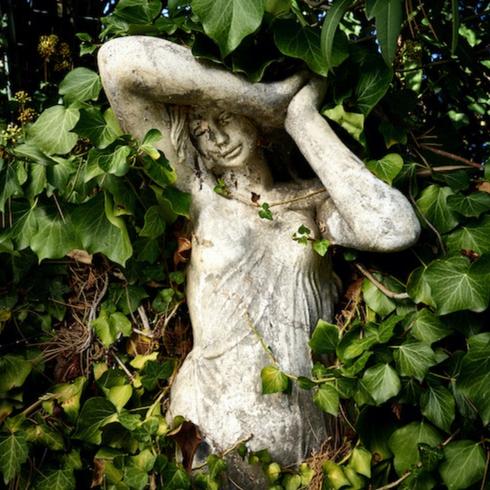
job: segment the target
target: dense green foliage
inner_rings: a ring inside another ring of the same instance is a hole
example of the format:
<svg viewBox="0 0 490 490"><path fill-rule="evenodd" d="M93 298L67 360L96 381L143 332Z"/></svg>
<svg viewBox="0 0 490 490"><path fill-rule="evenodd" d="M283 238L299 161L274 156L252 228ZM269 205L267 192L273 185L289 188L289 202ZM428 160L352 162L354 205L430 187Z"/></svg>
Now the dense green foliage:
<svg viewBox="0 0 490 490"><path fill-rule="evenodd" d="M487 311L490 298L490 165L482 165L488 149L486 117L489 113L487 32L482 28L490 13L484 2L465 7L456 1L342 0L170 0L120 0L112 14L104 19L101 40L133 34L157 35L191 46L195 56L214 61L255 81L277 80L305 68L329 80L322 113L376 176L404 191L416 209L424 229L420 242L407 252L385 256L343 250L322 241L311 244L319 254L330 253L344 281L345 292L334 324L320 320L309 343L318 360L309 379L282 372L280 358L262 371L263 394L289 391L292 382L311 392L317 406L340 421L339 434L322 455L297 469L283 469L263 451L243 456L263 466L273 488L291 490L319 484L323 467L324 488L376 488L393 483L392 488L484 488L490 452L490 335ZM160 135L152 129L140 143L123 134L101 91L99 75L83 66L68 73L57 89L45 84L37 94L18 93L9 103L18 121L5 121L0 143L0 416L0 470L4 483L12 488L67 489L96 487L124 489L218 488L224 466L223 455L212 455L203 470L191 477L175 459L175 445L180 445L186 466L199 438L186 423L165 421L165 404L172 379L190 346L189 327L184 308L184 267L189 247L185 224L190 197L174 188L175 173L156 146ZM97 51L97 41L80 33L81 52L87 59ZM310 246L309 230L303 225L292 238L301 246ZM266 203L261 203L257 219L275 219ZM40 57L56 49L45 38ZM216 188L226 199L226 188Z"/></svg>

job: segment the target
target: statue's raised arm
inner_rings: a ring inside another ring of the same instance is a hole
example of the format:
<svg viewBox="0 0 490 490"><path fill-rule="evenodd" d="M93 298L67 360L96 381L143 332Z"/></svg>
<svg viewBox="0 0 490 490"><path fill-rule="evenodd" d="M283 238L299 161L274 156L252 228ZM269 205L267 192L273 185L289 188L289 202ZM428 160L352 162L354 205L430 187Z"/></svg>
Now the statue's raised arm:
<svg viewBox="0 0 490 490"><path fill-rule="evenodd" d="M318 219L320 228L334 243L362 250L385 252L401 250L415 244L420 232L420 225L412 208L405 196L376 177L368 170L362 161L347 148L335 134L326 120L319 114L317 107L321 100L323 82L319 80L314 80L302 88L289 104L285 126L305 157L328 191L331 199L321 206Z"/></svg>

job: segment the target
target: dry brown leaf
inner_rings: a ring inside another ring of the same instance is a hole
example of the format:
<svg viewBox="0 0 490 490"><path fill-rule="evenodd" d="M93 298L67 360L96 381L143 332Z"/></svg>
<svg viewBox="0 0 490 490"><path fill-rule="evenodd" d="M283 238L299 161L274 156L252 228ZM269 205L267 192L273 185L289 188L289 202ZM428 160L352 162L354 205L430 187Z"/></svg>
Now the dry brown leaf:
<svg viewBox="0 0 490 490"><path fill-rule="evenodd" d="M485 182L482 182L477 185L478 190L482 192L490 193L490 182Z"/></svg>
<svg viewBox="0 0 490 490"><path fill-rule="evenodd" d="M179 446L182 453L183 459L182 463L187 472L191 472L194 455L198 447L202 440L202 438L196 425L188 421L183 422L178 431L170 435Z"/></svg>
<svg viewBox="0 0 490 490"><path fill-rule="evenodd" d="M181 263L185 263L189 261L190 257L190 251L192 247L191 241L187 238L183 236L178 236L177 241L178 245L173 258L175 268Z"/></svg>
<svg viewBox="0 0 490 490"><path fill-rule="evenodd" d="M84 250L74 249L67 253L67 256L77 261L78 262L89 265L92 264L92 260L93 256Z"/></svg>

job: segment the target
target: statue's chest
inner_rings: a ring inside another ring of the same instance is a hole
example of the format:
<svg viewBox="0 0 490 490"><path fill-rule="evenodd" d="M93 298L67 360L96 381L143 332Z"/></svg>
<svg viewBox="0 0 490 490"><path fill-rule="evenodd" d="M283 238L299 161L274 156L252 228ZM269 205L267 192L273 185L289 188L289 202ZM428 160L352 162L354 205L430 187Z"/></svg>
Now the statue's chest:
<svg viewBox="0 0 490 490"><path fill-rule="evenodd" d="M194 219L192 261L193 265L209 271L217 272L233 267L240 267L241 263L253 261L259 266L261 260L268 262L272 260L278 264L296 267L308 264L316 259L310 245L302 245L292 238L302 225L311 231L311 237L316 237L316 225L311 211L305 210L298 211L271 207L272 220L259 217L259 207L222 198L218 198L206 205L201 206Z"/></svg>

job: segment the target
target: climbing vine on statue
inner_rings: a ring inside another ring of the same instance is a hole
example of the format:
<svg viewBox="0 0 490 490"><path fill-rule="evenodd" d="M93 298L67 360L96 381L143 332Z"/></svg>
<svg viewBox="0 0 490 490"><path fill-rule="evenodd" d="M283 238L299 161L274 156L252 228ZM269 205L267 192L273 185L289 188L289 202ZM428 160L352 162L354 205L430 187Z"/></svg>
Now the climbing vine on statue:
<svg viewBox="0 0 490 490"><path fill-rule="evenodd" d="M223 454L212 455L198 472L189 473L191 461L200 435L184 420L167 421L165 411L171 381L192 344L189 321L185 309L185 267L191 248L185 220L189 217L190 197L175 188L175 173L157 146L161 134L153 129L140 142L123 133L103 94L93 58L102 41L125 35L155 35L190 46L195 57L220 65L255 82L279 80L302 69L327 80L328 87L321 110L337 133L377 177L401 190L415 207L424 230L418 244L410 250L382 257L312 241L305 225L290 239L331 256L344 285L334 322L318 321L309 344L317 361L309 378L281 370L281 358L262 370L263 396L289 391L292 383L310 392L316 405L332 417L332 437L321 452L297 468L281 468L265 450L249 455L241 444L229 449L263 468L272 489L327 488L483 489L488 484L490 400L490 336L488 310L490 298L490 172L487 118L490 112L488 32L483 28L490 15L487 3L389 1L215 0L120 0L102 23L100 39L79 33L83 65L68 71L58 86L47 79L33 95L21 91L10 97L0 137L0 474L8 488L100 488L135 489L221 488L225 465ZM257 201L257 219L274 219L274 210ZM226 198L227 188L218 185L216 190ZM184 460L175 459L177 446Z"/></svg>

